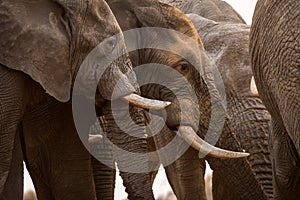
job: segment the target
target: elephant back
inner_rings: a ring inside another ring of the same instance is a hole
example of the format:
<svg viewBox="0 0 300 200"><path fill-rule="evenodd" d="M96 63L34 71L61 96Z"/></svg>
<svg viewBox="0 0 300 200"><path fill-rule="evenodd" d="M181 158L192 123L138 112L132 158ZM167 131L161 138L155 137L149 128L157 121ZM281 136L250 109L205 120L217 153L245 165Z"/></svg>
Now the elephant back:
<svg viewBox="0 0 300 200"><path fill-rule="evenodd" d="M0 55L0 63L12 69L21 71L27 74L34 80L40 84L50 95L55 97L59 101L65 102L69 100L71 88L72 76L73 71L69 62L70 53L69 46L69 37L65 29L63 17L63 8L58 4L49 0L29 0L25 1L13 0L4 0L0 2L0 46L1 50Z"/></svg>

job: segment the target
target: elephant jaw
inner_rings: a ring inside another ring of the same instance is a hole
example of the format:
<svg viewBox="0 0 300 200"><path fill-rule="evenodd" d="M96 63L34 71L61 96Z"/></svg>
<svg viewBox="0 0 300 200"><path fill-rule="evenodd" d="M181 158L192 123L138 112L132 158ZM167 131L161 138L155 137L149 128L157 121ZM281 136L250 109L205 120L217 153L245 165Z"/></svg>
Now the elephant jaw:
<svg viewBox="0 0 300 200"><path fill-rule="evenodd" d="M188 126L180 126L178 130L178 134L189 144L195 149L205 155L208 155L217 158L231 159L238 158L242 158L246 157L250 155L249 153L241 152L237 152L226 150L221 149L211 145L199 137L193 129L192 127Z"/></svg>
<svg viewBox="0 0 300 200"><path fill-rule="evenodd" d="M136 94L130 94L121 98L125 99L124 100L135 106L140 107L146 109L159 110L163 109L171 104L171 102L165 101L155 100L142 97Z"/></svg>

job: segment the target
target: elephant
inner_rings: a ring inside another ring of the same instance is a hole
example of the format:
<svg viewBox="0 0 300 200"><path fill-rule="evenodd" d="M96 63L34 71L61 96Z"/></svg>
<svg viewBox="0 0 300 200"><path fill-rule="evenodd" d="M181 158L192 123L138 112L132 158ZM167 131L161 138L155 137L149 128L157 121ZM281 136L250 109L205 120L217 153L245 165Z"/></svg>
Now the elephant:
<svg viewBox="0 0 300 200"><path fill-rule="evenodd" d="M253 176L257 179L257 183L263 187L258 191L264 191L260 195L262 199L272 198L272 177L269 150L267 145L268 141L270 116L262 102L258 97L250 95L250 82L252 73L249 64L248 48L249 38L249 27L235 10L225 2L216 0L207 0L197 1L189 0L179 6L182 11L186 13L194 13L189 15L196 27L201 37L215 72L220 71L221 78L225 85L225 93L227 97L227 112L231 120L239 141L245 150L249 151L252 156L248 159L252 168ZM214 199L224 199L243 198L243 199L252 197L240 188L246 185L239 181L232 181L230 176L226 180L226 175L223 171L218 172L218 168L214 168L213 187ZM246 78L242 84L241 77ZM248 142L253 140L252 145ZM220 88L221 84L216 83ZM222 37L217 35L222 33ZM259 199L256 195L255 199Z"/></svg>
<svg viewBox="0 0 300 200"><path fill-rule="evenodd" d="M300 2L291 0L283 1L272 1L258 0L255 9L250 34L250 48L251 64L255 81L257 85L258 93L271 115L271 129L269 147L271 152L271 156L273 172L274 199L299 199L300 191L300 162L299 158L300 152L299 138L300 134L300 73L299 46L300 32L299 28L300 12L299 10Z"/></svg>
<svg viewBox="0 0 300 200"><path fill-rule="evenodd" d="M143 109L134 106L149 108L161 109L168 105L168 102L155 101L139 97L138 85L134 74L124 74L131 69L131 63L127 54L123 54L106 68L97 65L114 52L125 52L124 40L119 26L106 1L37 0L39 1L1 1L0 6L1 17L0 22L0 44L1 48L0 59L0 150L0 199L22 199L23 175L23 158L36 187L38 198L43 199L96 199L92 168L89 153L83 144L87 143L88 135L79 137L78 132L87 132L91 119L87 116L95 110L86 109L85 105L91 105L89 98L95 99L98 112L106 116L108 127L112 129L116 125L111 116L114 109L119 116L127 116L128 105L125 101L130 103L129 109L135 122L141 126L132 130L129 123L125 130L144 135L146 131L147 120ZM123 173L124 183L129 187L142 188L143 194L136 193L132 194L135 198L154 199L148 174ZM130 146L128 150L146 152L147 144L145 138L120 140L126 137L123 131L115 129L114 133L120 146ZM83 110L85 118L73 115L74 108ZM90 90L95 82L96 88L91 97L82 92ZM82 63L91 66L79 76ZM120 165L126 167L130 161L118 160ZM88 55L93 52L97 55L86 63ZM98 71L104 71L98 84L97 75ZM79 122L75 123L75 117L80 118ZM76 78L80 80L76 89ZM112 109L112 101L117 105ZM94 48L101 43L101 48ZM117 82L123 84L118 87Z"/></svg>
<svg viewBox="0 0 300 200"><path fill-rule="evenodd" d="M252 177L244 178L237 173L234 178L226 175L231 171L230 167L220 169L218 168L213 168L213 199L273 199L272 172L270 154L268 146L271 116L258 96L252 94L250 84L253 76L250 64L249 47L248 49L249 41L250 26L242 23L228 22L219 22L213 21L195 14L187 14L197 29L204 44L212 65L215 77L222 76L214 79L223 81L216 83L227 100L227 112L232 124L237 137L242 147L251 154L247 159L251 167ZM260 189L253 192L244 188L249 188L248 181L249 178L255 179ZM224 162L225 166L235 165L234 160L232 160L230 165Z"/></svg>

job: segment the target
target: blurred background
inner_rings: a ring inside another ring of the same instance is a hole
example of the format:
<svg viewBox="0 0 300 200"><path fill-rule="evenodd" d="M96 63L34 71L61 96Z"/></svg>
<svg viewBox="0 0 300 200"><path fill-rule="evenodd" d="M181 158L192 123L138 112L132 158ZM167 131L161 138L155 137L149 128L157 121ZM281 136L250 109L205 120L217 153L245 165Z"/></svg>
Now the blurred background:
<svg viewBox="0 0 300 200"><path fill-rule="evenodd" d="M160 169L155 180L153 188L155 197L158 200L177 200L173 193L169 185L164 172L163 168ZM246 23L250 25L252 21L252 17L255 6L257 0L224 0L228 3L243 17ZM33 184L28 173L26 169L24 171L24 192L27 194L24 196L24 200L35 200L34 188ZM122 180L120 176L117 176L115 191L115 200L121 200L126 199L127 195L123 186ZM206 179L206 183L208 198L210 200L209 194L211 194L211 176L212 172L207 165L207 170L205 178Z"/></svg>

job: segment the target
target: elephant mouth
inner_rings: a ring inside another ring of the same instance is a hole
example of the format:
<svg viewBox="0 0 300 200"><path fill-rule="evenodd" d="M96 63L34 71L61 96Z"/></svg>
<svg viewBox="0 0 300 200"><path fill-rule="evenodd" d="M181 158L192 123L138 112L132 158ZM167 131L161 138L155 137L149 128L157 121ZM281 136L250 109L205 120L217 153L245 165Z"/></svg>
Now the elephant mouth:
<svg viewBox="0 0 300 200"><path fill-rule="evenodd" d="M222 149L214 146L208 143L199 137L192 127L187 125L183 125L185 126L179 126L177 133L177 134L185 140L192 147L196 150L205 155L209 155L209 156L217 158L229 159L242 158L246 157L250 155L249 153L241 152L236 152Z"/></svg>

